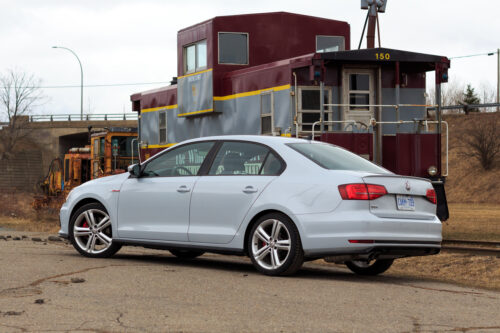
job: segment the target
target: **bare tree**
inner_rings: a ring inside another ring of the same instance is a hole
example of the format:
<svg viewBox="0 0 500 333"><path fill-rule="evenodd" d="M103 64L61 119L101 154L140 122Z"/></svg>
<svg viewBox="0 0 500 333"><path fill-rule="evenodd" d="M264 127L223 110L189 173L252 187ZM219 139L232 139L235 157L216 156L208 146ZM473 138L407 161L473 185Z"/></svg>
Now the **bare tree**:
<svg viewBox="0 0 500 333"><path fill-rule="evenodd" d="M0 151L0 159L8 157L12 152L17 142L27 135L27 131L28 117L35 107L39 105L43 98L39 80L32 75L18 70L10 70L0 76L0 118L8 120L9 125L3 128L0 132L2 148Z"/></svg>
<svg viewBox="0 0 500 333"><path fill-rule="evenodd" d="M459 103L463 98L463 93L465 89L465 85L461 81L457 80L451 80L447 83L442 85L441 92L441 102L443 106L459 105ZM433 105L437 103L436 98L435 87L433 86L428 90L427 97L427 104ZM461 111L460 108L456 110L446 110L446 113L457 113Z"/></svg>
<svg viewBox="0 0 500 333"><path fill-rule="evenodd" d="M500 156L500 118L495 113L487 117L469 116L470 125L463 137L464 148L461 155L474 158L478 160L484 170L492 170L496 165Z"/></svg>

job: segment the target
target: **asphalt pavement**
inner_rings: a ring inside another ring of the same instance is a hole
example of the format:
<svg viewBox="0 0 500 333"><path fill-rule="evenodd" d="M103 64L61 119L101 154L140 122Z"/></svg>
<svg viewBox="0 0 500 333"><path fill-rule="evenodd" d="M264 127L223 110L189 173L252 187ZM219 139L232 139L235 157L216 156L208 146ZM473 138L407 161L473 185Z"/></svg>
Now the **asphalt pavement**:
<svg viewBox="0 0 500 333"><path fill-rule="evenodd" d="M381 275L377 277L360 277L343 268L308 263L293 277L268 277L257 272L247 258L207 254L193 261L181 261L165 251L126 247L109 259L89 259L78 254L71 245L48 240L48 234L13 232L2 230L0 234L0 332L489 332L500 332L500 293L419 279L398 278ZM1 239L9 234L11 238Z"/></svg>

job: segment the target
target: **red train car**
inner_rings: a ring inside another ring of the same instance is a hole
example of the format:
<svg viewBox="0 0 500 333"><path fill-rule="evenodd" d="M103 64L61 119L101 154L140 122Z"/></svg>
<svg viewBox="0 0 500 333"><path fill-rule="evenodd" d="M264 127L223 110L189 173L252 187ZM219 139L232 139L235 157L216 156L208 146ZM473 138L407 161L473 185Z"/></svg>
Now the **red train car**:
<svg viewBox="0 0 500 333"><path fill-rule="evenodd" d="M444 183L447 172L446 163L442 163L441 133L443 125L438 107L437 120L427 118L426 91L426 72L436 71L437 90L446 79L450 62L446 57L384 48L350 50L350 26L345 22L283 12L217 17L178 31L178 74L170 86L131 95L133 110L139 112L139 139L141 143L141 157L146 158L157 152L185 139L212 135L235 134L286 135L322 140L342 146L400 174L431 178L438 195L438 215L443 221L448 218Z"/></svg>

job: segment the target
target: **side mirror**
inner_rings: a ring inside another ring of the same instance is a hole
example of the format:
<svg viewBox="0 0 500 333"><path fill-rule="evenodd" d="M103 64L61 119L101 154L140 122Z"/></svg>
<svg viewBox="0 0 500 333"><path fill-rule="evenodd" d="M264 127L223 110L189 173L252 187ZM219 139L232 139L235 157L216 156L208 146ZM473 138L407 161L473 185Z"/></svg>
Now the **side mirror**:
<svg viewBox="0 0 500 333"><path fill-rule="evenodd" d="M138 164L129 165L127 169L131 176L136 178L140 176L140 165Z"/></svg>

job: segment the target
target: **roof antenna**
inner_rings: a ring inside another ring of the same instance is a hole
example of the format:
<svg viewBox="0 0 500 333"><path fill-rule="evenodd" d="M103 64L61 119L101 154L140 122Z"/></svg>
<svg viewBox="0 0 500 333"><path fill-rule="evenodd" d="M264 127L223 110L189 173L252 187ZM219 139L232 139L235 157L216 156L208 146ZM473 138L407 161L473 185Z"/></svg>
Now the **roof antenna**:
<svg viewBox="0 0 500 333"><path fill-rule="evenodd" d="M361 9L365 9L368 10L367 16L365 22L359 44L358 49L360 49L366 28L368 23L367 40L367 48L375 48L375 26L378 30L378 37L379 47L381 47L380 31L379 24L378 13L385 13L386 6L388 0L361 0Z"/></svg>

